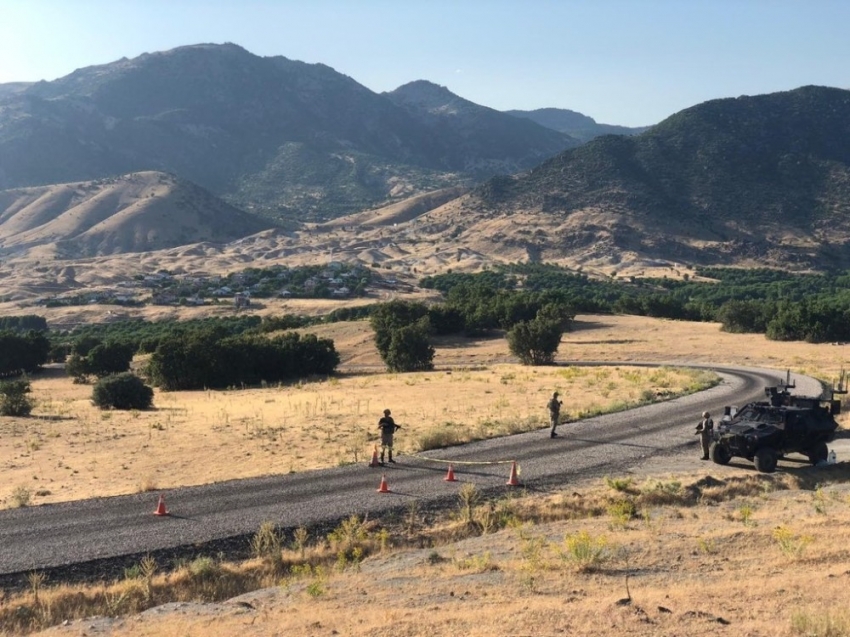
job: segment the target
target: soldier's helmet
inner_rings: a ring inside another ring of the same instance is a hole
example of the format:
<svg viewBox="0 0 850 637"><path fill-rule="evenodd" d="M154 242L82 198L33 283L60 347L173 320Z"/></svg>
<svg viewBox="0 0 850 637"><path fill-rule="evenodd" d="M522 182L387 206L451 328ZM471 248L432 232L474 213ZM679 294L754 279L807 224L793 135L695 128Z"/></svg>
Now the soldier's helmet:
<svg viewBox="0 0 850 637"><path fill-rule="evenodd" d="M385 414L383 415L390 415L391 411L389 409L385 409L383 413Z"/></svg>
<svg viewBox="0 0 850 637"><path fill-rule="evenodd" d="M559 395L559 394L557 391L553 393L553 397L558 397Z"/></svg>
<svg viewBox="0 0 850 637"><path fill-rule="evenodd" d="M708 411L704 411L702 415L705 419L706 418L710 417L710 415Z"/></svg>

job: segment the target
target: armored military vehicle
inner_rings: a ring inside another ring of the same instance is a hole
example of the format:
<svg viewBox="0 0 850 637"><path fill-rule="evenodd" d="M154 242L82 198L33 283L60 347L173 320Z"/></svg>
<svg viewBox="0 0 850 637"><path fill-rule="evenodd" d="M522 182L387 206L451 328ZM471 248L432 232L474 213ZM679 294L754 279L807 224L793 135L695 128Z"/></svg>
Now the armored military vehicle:
<svg viewBox="0 0 850 637"><path fill-rule="evenodd" d="M720 465L728 464L732 457L742 457L752 461L759 472L771 473L775 470L779 459L790 453L799 453L805 455L813 465L828 459L827 443L833 440L838 426L835 417L841 411L841 402L834 397L838 394L845 394L843 371L837 388L828 389L825 393L826 397L798 396L790 392L796 385L790 383L790 371L784 384L764 388L767 400L750 403L738 410L727 407L725 416L715 427L709 453L711 460Z"/></svg>

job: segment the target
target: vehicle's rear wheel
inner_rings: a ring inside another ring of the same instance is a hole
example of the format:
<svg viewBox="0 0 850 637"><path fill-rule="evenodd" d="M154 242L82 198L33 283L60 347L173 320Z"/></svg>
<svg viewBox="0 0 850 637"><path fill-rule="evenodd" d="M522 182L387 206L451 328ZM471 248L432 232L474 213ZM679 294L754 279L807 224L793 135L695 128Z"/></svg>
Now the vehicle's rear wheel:
<svg viewBox="0 0 850 637"><path fill-rule="evenodd" d="M754 463L757 470L764 473L771 473L775 471L777 464L777 455L774 449L770 448L763 448L756 451L754 458Z"/></svg>
<svg viewBox="0 0 850 637"><path fill-rule="evenodd" d="M712 442L710 446L709 453L710 458L715 464L725 465L729 463L731 459L731 453L726 445L716 442Z"/></svg>
<svg viewBox="0 0 850 637"><path fill-rule="evenodd" d="M819 442L809 449L807 450L806 454L808 457L811 464L815 465L822 461L826 461L828 457L828 448L826 442Z"/></svg>

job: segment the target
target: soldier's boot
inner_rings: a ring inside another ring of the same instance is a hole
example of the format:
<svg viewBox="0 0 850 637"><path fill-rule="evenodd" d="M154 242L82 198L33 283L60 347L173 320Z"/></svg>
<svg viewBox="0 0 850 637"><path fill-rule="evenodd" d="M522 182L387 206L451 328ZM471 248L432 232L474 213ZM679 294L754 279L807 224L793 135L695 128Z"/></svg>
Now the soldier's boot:
<svg viewBox="0 0 850 637"><path fill-rule="evenodd" d="M384 454L382 450L380 457L380 464L383 465L384 463Z"/></svg>
<svg viewBox="0 0 850 637"><path fill-rule="evenodd" d="M389 463L395 463L392 456L392 450L390 449L388 453L388 459Z"/></svg>

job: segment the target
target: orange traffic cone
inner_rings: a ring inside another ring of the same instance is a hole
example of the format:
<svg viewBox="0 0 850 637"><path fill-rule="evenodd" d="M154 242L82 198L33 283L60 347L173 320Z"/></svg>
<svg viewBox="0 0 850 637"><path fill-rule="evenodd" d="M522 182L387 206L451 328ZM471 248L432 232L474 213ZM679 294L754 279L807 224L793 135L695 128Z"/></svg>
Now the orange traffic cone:
<svg viewBox="0 0 850 637"><path fill-rule="evenodd" d="M454 474L452 465L450 464L449 463L447 475L444 479L446 481L451 481L449 482L457 481Z"/></svg>
<svg viewBox="0 0 850 637"><path fill-rule="evenodd" d="M169 514L166 508L163 495L160 494L157 507L153 514L157 516L168 516Z"/></svg>
<svg viewBox="0 0 850 637"><path fill-rule="evenodd" d="M379 487L376 492L383 493L390 493L385 476L385 474L382 474L381 482Z"/></svg>
<svg viewBox="0 0 850 637"><path fill-rule="evenodd" d="M517 476L517 462L513 460L510 474L509 479L506 484L509 486L520 486Z"/></svg>
<svg viewBox="0 0 850 637"><path fill-rule="evenodd" d="M371 460L368 466L371 467L375 467L380 466L380 463L378 457L378 453L377 446L374 446Z"/></svg>

